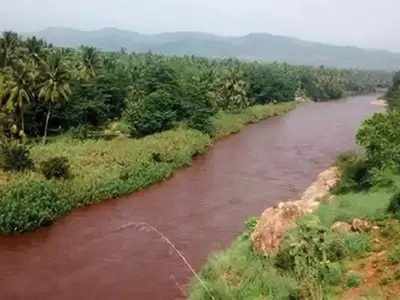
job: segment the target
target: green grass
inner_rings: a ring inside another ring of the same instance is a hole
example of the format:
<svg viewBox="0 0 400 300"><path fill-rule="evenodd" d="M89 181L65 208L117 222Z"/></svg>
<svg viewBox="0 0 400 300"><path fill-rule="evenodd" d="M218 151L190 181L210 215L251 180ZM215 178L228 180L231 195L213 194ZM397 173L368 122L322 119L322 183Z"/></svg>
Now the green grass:
<svg viewBox="0 0 400 300"><path fill-rule="evenodd" d="M326 238L333 237L339 238L344 247L346 255L337 262L329 261L320 263L330 267L320 270L316 269L305 270L305 274L319 274L316 279L299 278L295 272L283 269L276 264L277 260L274 256L266 257L255 254L252 249L247 233L234 242L232 246L225 251L212 256L201 272L201 277L206 283L215 299L222 300L228 299L232 300L239 299L317 299L321 293L330 299L334 299L338 295L347 287L353 287L361 284L360 278L350 271L344 281L340 272L345 272L346 262L363 257L372 251L372 237L367 233L350 233L339 236L328 229L336 221L350 221L355 218L359 218L371 220L378 220L390 217L386 213L392 193L386 190L374 190L373 192L351 193L337 196L335 201L321 205L319 210L314 213L315 219L320 221L322 227L327 229ZM211 299L199 285L194 280L189 290L190 294L189 300ZM295 229L287 234L289 244L295 246L294 249L306 241L311 241L306 235L300 240L299 229ZM310 257L301 258L299 254L295 261L309 262ZM392 257L397 261L397 252L391 252ZM308 216L303 220L299 220L300 224L312 216ZM318 245L318 238L314 240ZM307 268L316 268L311 265ZM293 240L298 235L298 239Z"/></svg>
<svg viewBox="0 0 400 300"><path fill-rule="evenodd" d="M289 299L290 296L295 295L297 288L297 284L294 279L281 273L275 268L270 260L256 254L252 251L250 240L244 236L238 239L227 251L212 256L209 261L200 274L215 300L230 300L235 299L239 300L256 299ZM205 300L212 299L197 282L193 282L190 291L190 300Z"/></svg>
<svg viewBox="0 0 400 300"><path fill-rule="evenodd" d="M392 193L386 190L379 190L377 191L370 192L350 193L336 196L336 200L332 203L327 203L321 204L316 214L320 219L323 225L329 227L337 221L341 221L348 222L356 218L376 220L384 218L386 214L386 210L389 205Z"/></svg>
<svg viewBox="0 0 400 300"><path fill-rule="evenodd" d="M133 139L125 137L119 137L112 140L78 140L66 135L54 139L46 145L38 144L31 147L31 155L36 166L50 158L62 156L68 158L70 164L71 178L66 180L50 181L52 188L57 191L58 196L71 209L102 201L140 190L152 184L169 178L177 169L191 164L193 156L205 153L212 143L212 139L207 134L181 126L172 130L156 134L140 139ZM259 121L270 116L281 114L294 107L296 103L283 103L285 104L268 105L251 107L240 113L221 113L216 116L213 121L216 125L216 139L238 131L247 123ZM13 189L21 183L37 182L46 181L38 169L21 173L0 172L0 201L15 201L8 198L8 190ZM10 205L0 205L0 223L6 216L10 221L14 217L19 220L18 211L14 210L12 215L7 210ZM22 226L14 228L11 232L25 231L25 228L34 229L34 226ZM9 234L10 230L4 230L0 228L0 232ZM25 205L29 205L29 201L21 201ZM63 210L63 214L67 211Z"/></svg>
<svg viewBox="0 0 400 300"><path fill-rule="evenodd" d="M246 124L253 123L257 122L270 117L277 116L281 115L288 112L296 106L296 102L287 102L273 105L274 104L266 105L257 105L250 107L239 113L235 113L219 112L213 119L213 123L216 132L215 137L217 139L240 131Z"/></svg>

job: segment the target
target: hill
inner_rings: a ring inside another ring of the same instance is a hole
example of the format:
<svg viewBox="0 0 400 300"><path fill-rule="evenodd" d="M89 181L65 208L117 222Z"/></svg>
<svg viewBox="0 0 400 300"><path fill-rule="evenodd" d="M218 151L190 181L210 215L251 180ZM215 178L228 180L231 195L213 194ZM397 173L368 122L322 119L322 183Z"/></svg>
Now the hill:
<svg viewBox="0 0 400 300"><path fill-rule="evenodd" d="M24 35L40 37L57 46L72 47L78 47L82 45L93 46L108 51L117 51L124 47L127 51L144 52L151 51L155 53L170 55L193 55L209 57L234 57L251 60L277 61L286 62L292 64L336 67L343 68L376 69L394 70L400 68L400 53L395 53L383 50L371 50L354 47L337 46L301 40L294 38L263 33L253 33L243 36L220 36L212 34L196 32L178 32L154 34L145 34L113 28L108 28L92 31L84 31L66 28L54 27L39 32L31 33Z"/></svg>

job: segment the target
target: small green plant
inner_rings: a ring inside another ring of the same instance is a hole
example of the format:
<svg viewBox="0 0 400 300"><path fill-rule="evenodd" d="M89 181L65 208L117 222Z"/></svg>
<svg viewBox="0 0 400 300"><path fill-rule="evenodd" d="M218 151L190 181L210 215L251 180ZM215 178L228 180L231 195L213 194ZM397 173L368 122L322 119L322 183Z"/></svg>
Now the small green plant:
<svg viewBox="0 0 400 300"><path fill-rule="evenodd" d="M371 249L371 240L369 235L365 233L349 233L344 236L344 241L346 248L348 251L349 255L355 256L359 256L364 254L370 251Z"/></svg>
<svg viewBox="0 0 400 300"><path fill-rule="evenodd" d="M354 272L350 272L347 277L346 286L349 288L354 288L360 286L361 282L362 284L362 279L360 275Z"/></svg>
<svg viewBox="0 0 400 300"><path fill-rule="evenodd" d="M389 261L393 264L397 264L400 263L400 246L396 246L389 254L388 257Z"/></svg>
<svg viewBox="0 0 400 300"><path fill-rule="evenodd" d="M0 167L7 171L21 171L29 169L32 169L34 165L33 161L30 157L30 153L29 149L26 145L15 142L2 142L0 145Z"/></svg>
<svg viewBox="0 0 400 300"><path fill-rule="evenodd" d="M68 178L70 175L70 167L68 159L65 157L56 157L43 161L40 165L40 169L42 173L45 177L47 179L53 179L51 178L59 179L63 178L64 179Z"/></svg>
<svg viewBox="0 0 400 300"><path fill-rule="evenodd" d="M4 192L0 198L0 232L9 234L12 233L30 231L41 226L47 225L54 221L59 216L66 212L69 208L68 203L60 200L56 190L52 184L48 182L36 181L28 181L16 184Z"/></svg>
<svg viewBox="0 0 400 300"><path fill-rule="evenodd" d="M248 219L245 223L246 228L249 233L252 233L255 229L257 225L258 219L257 217L252 217Z"/></svg>
<svg viewBox="0 0 400 300"><path fill-rule="evenodd" d="M320 280L321 280L325 283L333 286L338 285L341 281L343 273L343 269L340 263L335 262L337 263L326 262L326 263L321 264L319 272L320 272Z"/></svg>

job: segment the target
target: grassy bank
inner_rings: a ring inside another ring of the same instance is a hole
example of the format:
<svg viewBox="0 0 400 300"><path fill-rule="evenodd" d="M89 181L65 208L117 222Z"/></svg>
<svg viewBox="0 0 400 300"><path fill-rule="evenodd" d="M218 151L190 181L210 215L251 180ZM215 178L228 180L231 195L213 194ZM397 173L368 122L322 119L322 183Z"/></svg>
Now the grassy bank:
<svg viewBox="0 0 400 300"><path fill-rule="evenodd" d="M58 156L66 156L71 164L71 178L64 180L46 180L38 170L34 170L23 173L0 172L0 232L7 233L29 231L41 226L46 225L75 208L113 198L142 189L156 182L164 180L170 177L176 169L190 165L194 155L205 153L214 140L239 131L247 124L258 121L287 112L295 107L295 102L254 106L235 114L223 112L214 117L215 137L211 137L198 131L189 129L184 126L140 139L131 139L126 137L116 138L110 141L102 140L89 140L81 141L68 136L59 137L47 145L34 145L31 150L32 157L36 166L47 159Z"/></svg>
<svg viewBox="0 0 400 300"><path fill-rule="evenodd" d="M314 214L299 221L299 227L288 234L277 255L269 257L262 256L253 251L249 237L252 227L248 227L243 235L236 240L228 250L213 255L201 272L201 276L214 298L210 297L195 280L191 286L189 299L196 300L215 299L220 300L247 299L387 299L388 295L396 295L400 281L400 253L398 245L400 241L400 223L386 212L393 192L386 190L378 190L373 192L351 193L337 196L333 202L324 204ZM332 224L339 221L348 222L356 218L366 220L377 226L375 230L363 233L359 232L335 233L330 229Z"/></svg>

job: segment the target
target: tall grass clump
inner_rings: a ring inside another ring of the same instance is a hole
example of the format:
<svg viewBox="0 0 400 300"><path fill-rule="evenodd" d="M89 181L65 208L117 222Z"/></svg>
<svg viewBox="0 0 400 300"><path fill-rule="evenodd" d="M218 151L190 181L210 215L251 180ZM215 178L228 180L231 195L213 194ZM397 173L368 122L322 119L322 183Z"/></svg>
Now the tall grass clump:
<svg viewBox="0 0 400 300"><path fill-rule="evenodd" d="M58 216L62 215L68 211L70 207L69 202L61 200L54 185L50 182L38 181L28 181L26 182L20 182L10 187L1 193L0 200L0 231L4 233L13 233L29 231L41 226L47 225L54 221Z"/></svg>
<svg viewBox="0 0 400 300"><path fill-rule="evenodd" d="M245 237L241 237L226 251L215 255L210 258L207 264L202 270L200 275L214 299L221 300L230 300L235 299L239 300L256 299L297 299L298 285L294 279L278 271L270 260L253 252L250 240ZM197 281L193 281L190 290L189 300L201 300L212 299Z"/></svg>

